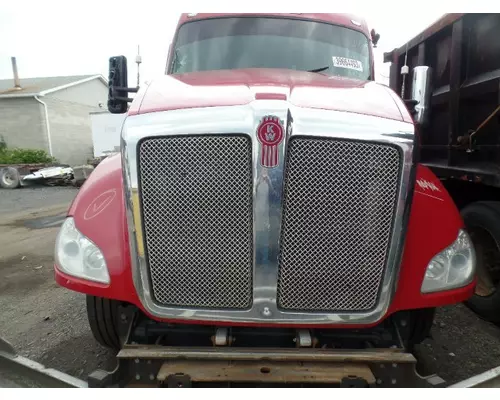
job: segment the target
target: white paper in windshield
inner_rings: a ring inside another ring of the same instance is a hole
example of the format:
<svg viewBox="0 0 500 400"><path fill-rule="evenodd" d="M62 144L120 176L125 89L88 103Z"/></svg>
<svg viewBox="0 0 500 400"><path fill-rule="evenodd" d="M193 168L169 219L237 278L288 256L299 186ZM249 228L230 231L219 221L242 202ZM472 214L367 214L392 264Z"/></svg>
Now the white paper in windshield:
<svg viewBox="0 0 500 400"><path fill-rule="evenodd" d="M359 72L363 72L363 66L361 62L357 60L343 57L339 57L335 56L333 58L332 56L333 66L335 67L342 68L359 71Z"/></svg>

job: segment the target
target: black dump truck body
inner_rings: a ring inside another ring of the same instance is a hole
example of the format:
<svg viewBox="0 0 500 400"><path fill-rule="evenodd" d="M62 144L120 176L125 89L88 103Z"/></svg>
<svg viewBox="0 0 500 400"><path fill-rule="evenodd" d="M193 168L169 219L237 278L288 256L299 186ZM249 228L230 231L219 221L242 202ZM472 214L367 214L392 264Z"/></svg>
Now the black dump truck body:
<svg viewBox="0 0 500 400"><path fill-rule="evenodd" d="M478 262L478 282L476 293L467 304L482 317L496 323L500 322L500 184L500 14L447 14L400 48L384 54L384 62L391 62L390 77L390 87L405 99L410 99L412 94L412 71L415 66L430 66L431 74L428 102L428 119L419 127L420 153L420 162L433 170L443 182L461 211L467 227L474 235ZM410 73L405 75L400 72L406 64Z"/></svg>

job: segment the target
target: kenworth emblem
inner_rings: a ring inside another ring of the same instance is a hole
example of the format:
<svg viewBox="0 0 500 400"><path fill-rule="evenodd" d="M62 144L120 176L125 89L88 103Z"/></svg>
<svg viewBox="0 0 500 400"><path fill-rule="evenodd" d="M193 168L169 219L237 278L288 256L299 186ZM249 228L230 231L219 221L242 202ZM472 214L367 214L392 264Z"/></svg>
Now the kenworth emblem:
<svg viewBox="0 0 500 400"><path fill-rule="evenodd" d="M271 168L277 166L279 162L279 146L284 137L284 132L283 123L277 116L265 116L260 123L257 129L257 133L258 139L262 146L261 151L261 166Z"/></svg>

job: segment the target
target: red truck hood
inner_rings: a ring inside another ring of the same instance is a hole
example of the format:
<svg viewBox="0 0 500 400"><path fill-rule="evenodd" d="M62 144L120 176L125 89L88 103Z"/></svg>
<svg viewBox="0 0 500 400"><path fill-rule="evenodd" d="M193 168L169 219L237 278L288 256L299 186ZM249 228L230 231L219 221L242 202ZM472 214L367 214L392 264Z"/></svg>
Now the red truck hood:
<svg viewBox="0 0 500 400"><path fill-rule="evenodd" d="M243 69L239 70L209 71L165 76L152 82L138 94L129 111L129 115L142 114L154 112L203 107L246 105L254 100L263 99L287 100L293 106L358 113L402 121L411 122L411 117L401 101L388 87L376 83L328 76L322 74L280 69Z"/></svg>

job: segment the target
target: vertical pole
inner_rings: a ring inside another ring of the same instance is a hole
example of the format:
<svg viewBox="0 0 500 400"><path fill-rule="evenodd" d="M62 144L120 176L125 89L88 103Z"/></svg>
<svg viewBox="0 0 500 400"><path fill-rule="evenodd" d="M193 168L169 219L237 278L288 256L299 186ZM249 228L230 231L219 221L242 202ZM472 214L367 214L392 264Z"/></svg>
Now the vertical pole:
<svg viewBox="0 0 500 400"><path fill-rule="evenodd" d="M424 66L425 64L425 56L426 46L426 42L424 41L425 42L420 43L418 47L417 64L416 66Z"/></svg>
<svg viewBox="0 0 500 400"><path fill-rule="evenodd" d="M11 61L12 65L14 82L14 87L17 89L21 89L20 78L19 80L18 70L17 66L16 57L11 57Z"/></svg>
<svg viewBox="0 0 500 400"><path fill-rule="evenodd" d="M449 104L448 138L448 154L447 161L450 166L455 164L455 154L452 150L451 145L455 144L460 133L459 131L460 105L460 92L462 61L463 35L463 18L454 23L452 29L452 33L450 55L450 81Z"/></svg>

